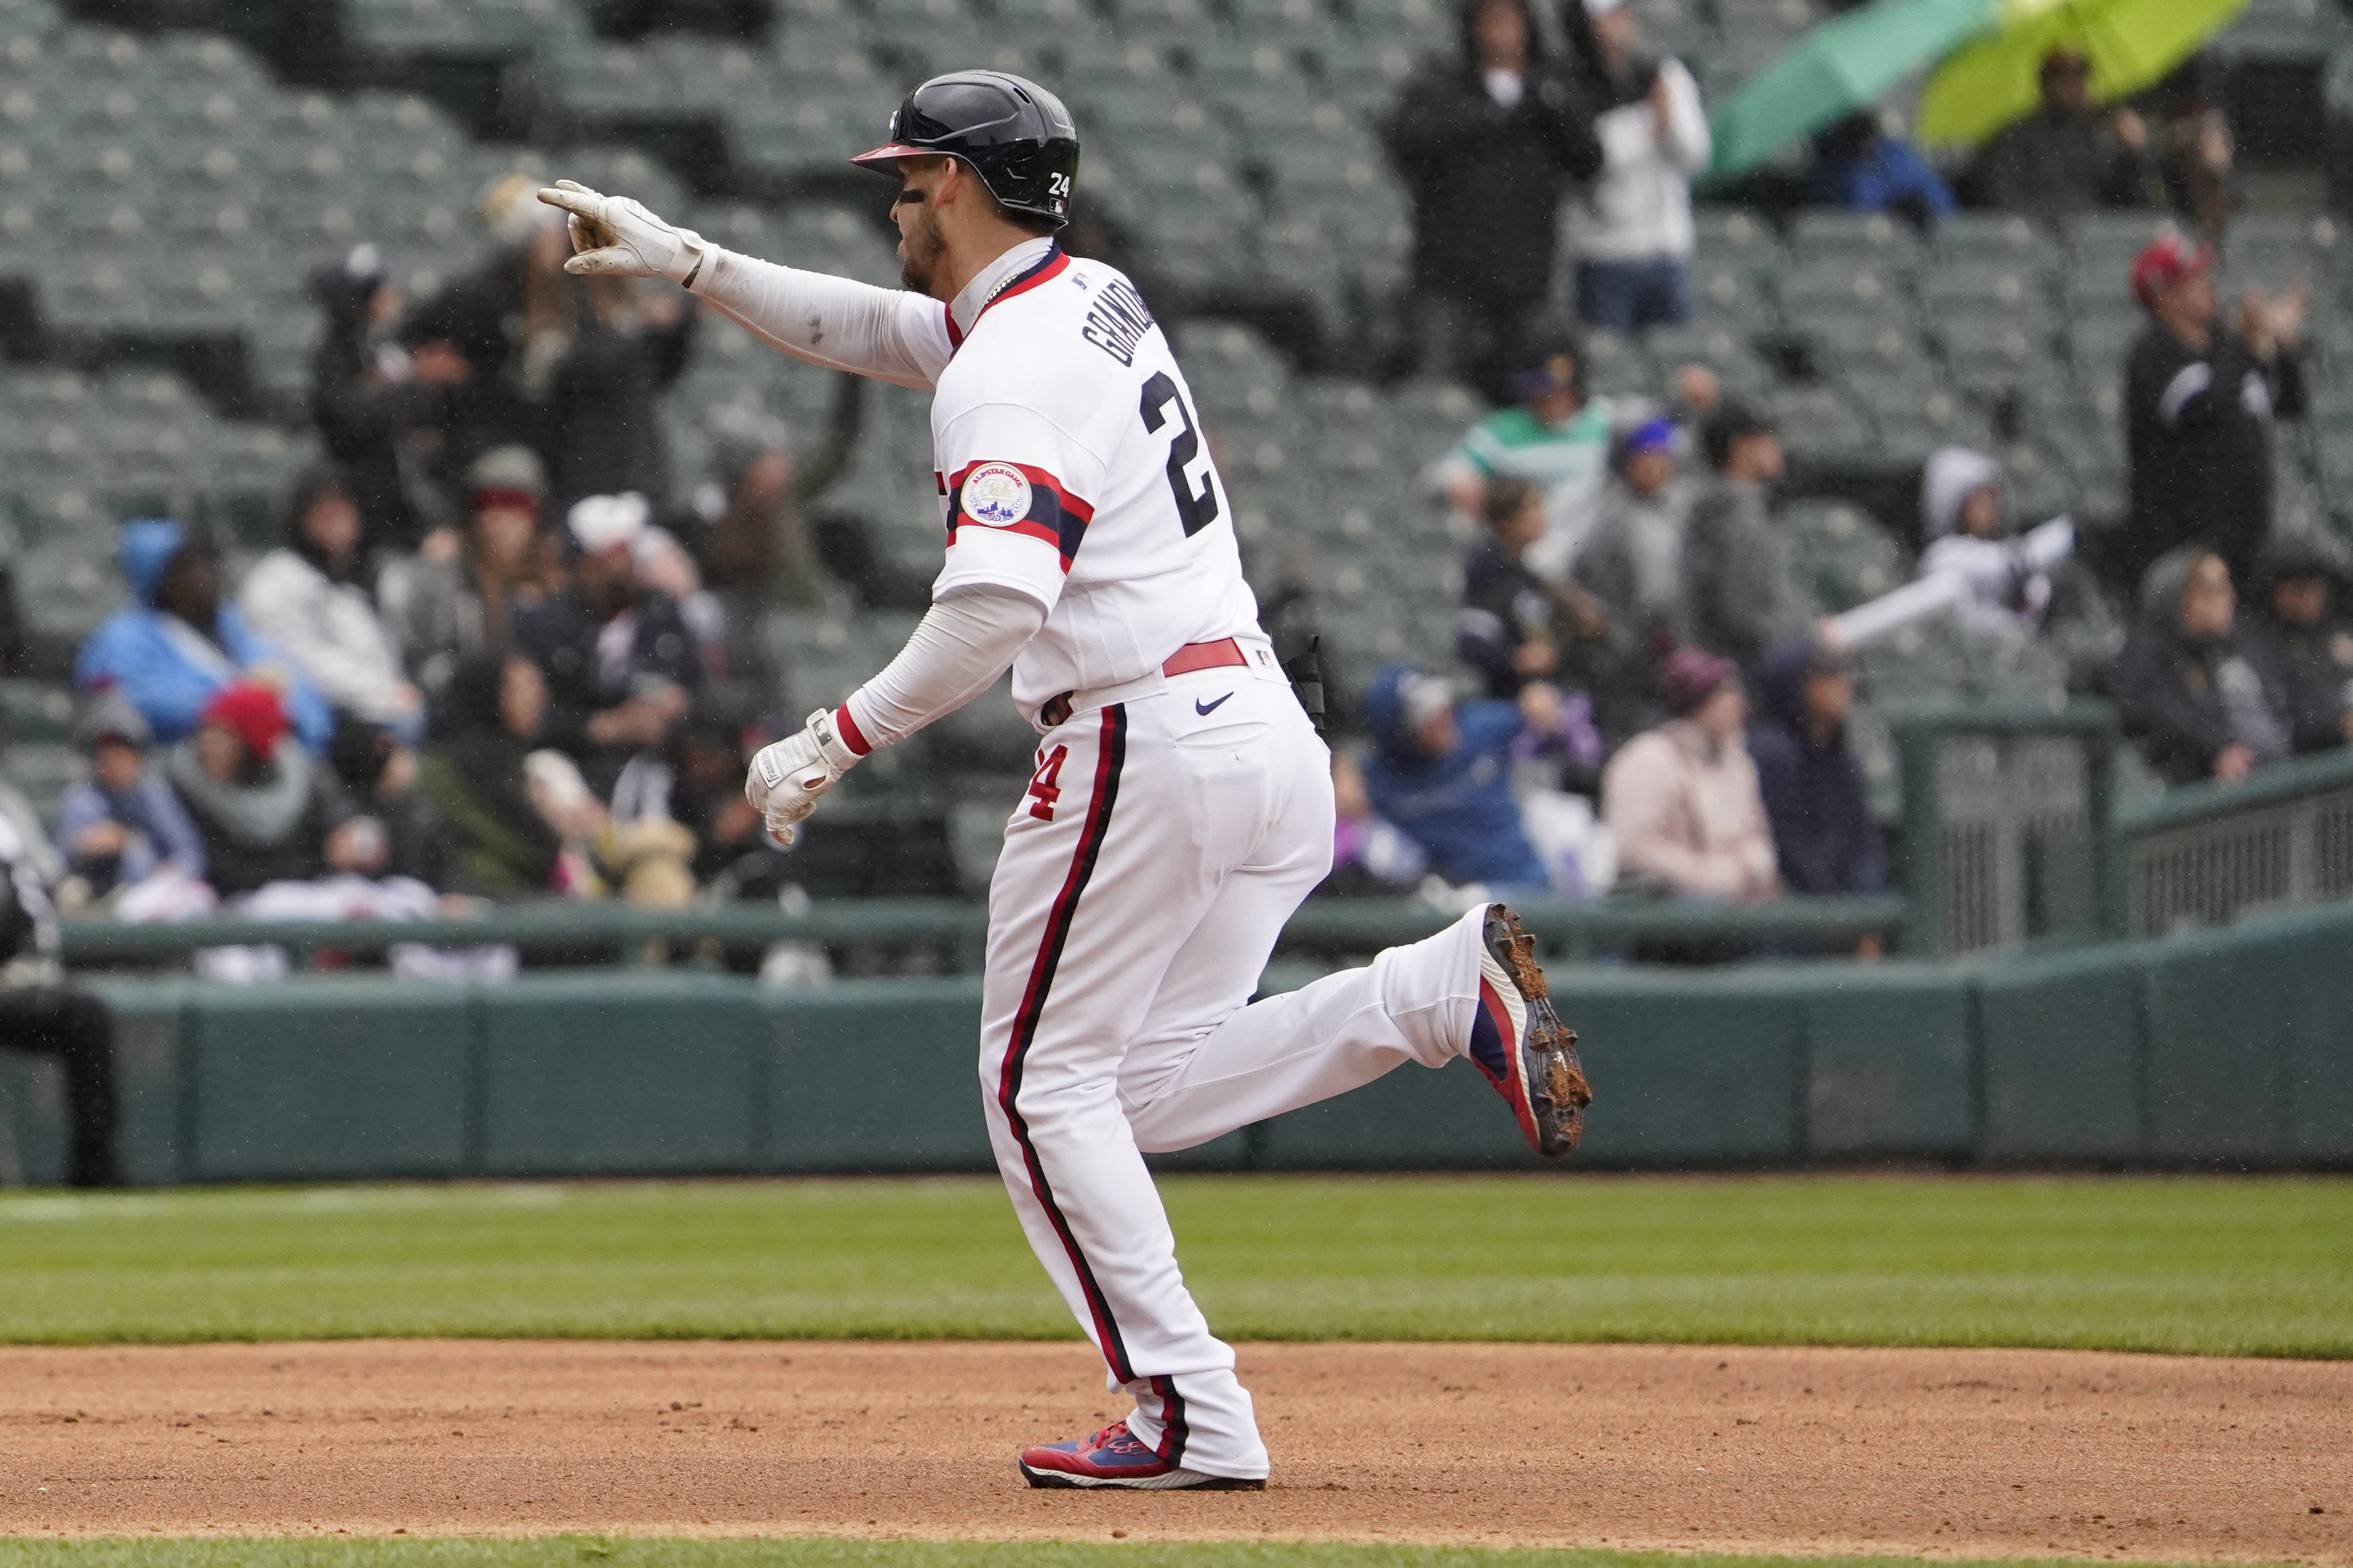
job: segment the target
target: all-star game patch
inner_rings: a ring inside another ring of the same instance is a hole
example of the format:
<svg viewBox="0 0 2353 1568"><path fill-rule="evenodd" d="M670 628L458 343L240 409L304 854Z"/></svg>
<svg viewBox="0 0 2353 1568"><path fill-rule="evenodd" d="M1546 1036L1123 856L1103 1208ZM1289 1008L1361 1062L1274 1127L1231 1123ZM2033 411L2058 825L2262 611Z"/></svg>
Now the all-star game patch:
<svg viewBox="0 0 2353 1568"><path fill-rule="evenodd" d="M994 462L978 465L967 473L961 486L961 509L966 518L986 527L1008 527L1029 516L1032 496L1030 481L1015 465Z"/></svg>

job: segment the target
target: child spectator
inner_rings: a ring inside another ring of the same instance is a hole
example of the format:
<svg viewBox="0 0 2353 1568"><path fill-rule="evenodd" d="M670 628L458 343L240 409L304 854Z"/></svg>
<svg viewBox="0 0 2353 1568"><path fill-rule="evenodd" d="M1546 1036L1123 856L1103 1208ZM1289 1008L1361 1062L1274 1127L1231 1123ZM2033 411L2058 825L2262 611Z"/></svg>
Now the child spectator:
<svg viewBox="0 0 2353 1568"><path fill-rule="evenodd" d="M1885 849L1871 816L1863 768L1848 745L1846 731L1854 695L1854 681L1845 655L1811 638L1792 638L1769 650L1759 671L1759 693L1763 721L1749 728L1747 740L1784 889L1796 894L1869 894L1883 891L1885 884Z"/></svg>
<svg viewBox="0 0 2353 1568"><path fill-rule="evenodd" d="M90 777L69 787L59 803L55 842L70 875L59 888L59 901L70 909L103 901L164 869L193 881L203 881L206 867L203 843L170 785L147 769L148 726L136 710L117 692L106 692L90 704L77 725L75 738L90 760Z"/></svg>
<svg viewBox="0 0 2353 1568"><path fill-rule="evenodd" d="M1483 507L1490 538L1472 550L1464 568L1464 605L1458 628L1458 650L1462 659L1482 674L1489 698L1514 699L1527 681L1552 676L1561 661L1552 631L1553 595L1523 563L1525 552L1546 531L1546 497L1534 484L1521 478L1499 477L1486 486Z"/></svg>
<svg viewBox="0 0 2353 1568"><path fill-rule="evenodd" d="M1599 600L1636 646L1670 645L1682 639L1688 615L1683 572L1684 540L1693 497L1690 486L1677 477L1679 429L1664 416L1649 418L1619 434L1613 447L1612 477L1602 497L1596 528L1578 561L1576 579Z"/></svg>
<svg viewBox="0 0 2353 1568"><path fill-rule="evenodd" d="M1944 573L1960 577L1970 589L1958 612L1965 626L1990 634L2032 629L2049 608L2053 592L2051 575L2031 565L2010 533L2011 522L2001 466L1995 458L1965 447L1948 447L1933 454L1924 470L1922 485L1922 527L1928 543L1921 557L1918 575L1924 578Z"/></svg>
<svg viewBox="0 0 2353 1568"><path fill-rule="evenodd" d="M2275 535L2257 559L2254 601L2244 630L2267 668L2275 673L2287 699L2295 750L2300 753L2334 749L2353 739L2353 634L2339 615L2335 601L2338 584L2337 568L2312 544L2295 536Z"/></svg>
<svg viewBox="0 0 2353 1568"><path fill-rule="evenodd" d="M222 603L218 554L210 539L168 519L127 522L121 531L120 563L135 602L103 623L83 646L76 660L74 679L87 692L116 688L142 713L156 741L169 744L187 738L216 692L243 679L276 687L294 733L313 752L323 748L333 726L332 711L283 652L251 630L236 608Z"/></svg>
<svg viewBox="0 0 2353 1568"><path fill-rule="evenodd" d="M1755 768L1743 741L1748 710L1737 669L1729 660L1688 647L1676 651L1662 667L1659 679L1660 699L1674 718L1629 742L1609 762L1602 780L1602 817L1616 838L1621 881L1630 877L1646 889L1678 897L1723 901L1760 901L1780 891L1775 851Z"/></svg>
<svg viewBox="0 0 2353 1568"><path fill-rule="evenodd" d="M405 678L395 644L371 595L360 582L362 520L345 475L327 465L316 465L298 478L288 508L288 542L260 558L248 574L238 599L245 618L255 631L281 648L326 700L347 717L392 730L412 742L422 734L425 718L423 694Z"/></svg>
<svg viewBox="0 0 2353 1568"><path fill-rule="evenodd" d="M2171 784L2213 780L2234 783L2258 767L2288 756L2292 743L2286 696L2237 625L2236 599L2228 568L2220 553L2191 546L2163 558L2150 570L2142 588L2139 619L2117 660L2111 683L2129 732L2138 738L2151 767Z"/></svg>
<svg viewBox="0 0 2353 1568"><path fill-rule="evenodd" d="M359 813L334 774L294 741L276 689L255 682L225 686L206 705L194 732L172 750L164 771L204 842L208 882L223 900L255 891L270 883L311 881L340 872L373 877L384 868L387 847L381 825Z"/></svg>

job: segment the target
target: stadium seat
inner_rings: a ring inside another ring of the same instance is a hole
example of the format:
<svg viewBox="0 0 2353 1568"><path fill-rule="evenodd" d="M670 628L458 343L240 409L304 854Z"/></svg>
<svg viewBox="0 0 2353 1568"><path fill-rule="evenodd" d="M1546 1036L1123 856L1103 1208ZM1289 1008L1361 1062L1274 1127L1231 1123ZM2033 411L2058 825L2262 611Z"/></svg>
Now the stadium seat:
<svg viewBox="0 0 2353 1568"><path fill-rule="evenodd" d="M1905 275L1920 263L1925 249L1917 230L1902 219L1883 213L1862 213L1838 209L1810 208L1800 210L1790 221L1788 233L1788 250L1799 264L1826 261L1867 264L1884 274Z"/></svg>

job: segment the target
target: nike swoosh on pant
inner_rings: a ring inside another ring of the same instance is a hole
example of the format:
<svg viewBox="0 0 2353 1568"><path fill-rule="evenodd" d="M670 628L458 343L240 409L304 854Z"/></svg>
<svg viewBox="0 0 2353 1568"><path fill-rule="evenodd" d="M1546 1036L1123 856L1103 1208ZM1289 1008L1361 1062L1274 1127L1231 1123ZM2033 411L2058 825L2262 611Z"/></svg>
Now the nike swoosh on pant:
<svg viewBox="0 0 2353 1568"><path fill-rule="evenodd" d="M1197 699L1196 705L1197 714L1206 716L1228 700L1234 694L1229 691L1213 701L1204 703Z"/></svg>

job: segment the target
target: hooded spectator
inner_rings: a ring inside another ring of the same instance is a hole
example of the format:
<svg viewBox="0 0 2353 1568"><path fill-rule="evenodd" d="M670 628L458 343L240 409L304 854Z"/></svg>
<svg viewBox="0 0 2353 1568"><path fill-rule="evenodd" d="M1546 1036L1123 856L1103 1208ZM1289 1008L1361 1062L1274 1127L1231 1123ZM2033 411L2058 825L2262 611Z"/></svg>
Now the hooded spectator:
<svg viewBox="0 0 2353 1568"><path fill-rule="evenodd" d="M1419 374L1445 379L1470 379L1544 318L1555 260L1558 213L1571 184L1600 172L1604 155L1592 126L1593 110L1574 80L1546 59L1540 30L1525 0L1461 0L1457 50L1428 59L1404 85L1382 128L1382 139L1412 201L1415 240L1411 276L1413 352Z"/></svg>
<svg viewBox="0 0 2353 1568"><path fill-rule="evenodd" d="M2039 71L2042 101L2035 111L2000 131L1979 153L1975 174L1986 203L2060 228L2101 208L2161 206L2167 198L2147 125L2128 107L2101 110L2091 101L2089 59L2077 50L2063 46L2046 54Z"/></svg>
<svg viewBox="0 0 2353 1568"><path fill-rule="evenodd" d="M1617 841L1620 879L1669 895L1713 900L1756 901L1773 898L1780 889L1775 849L1755 767L1744 741L1748 709L1738 672L1732 661L1687 647L1673 653L1661 668L1658 694L1672 719L1627 742L1609 763L1602 779L1602 816Z"/></svg>
<svg viewBox="0 0 2353 1568"><path fill-rule="evenodd" d="M171 750L164 771L205 844L206 879L223 900L256 891L272 882L311 882L338 871L373 877L382 869L386 850L382 829L373 819L361 816L333 773L294 741L276 689L264 684L243 682L225 686L210 698L193 733Z"/></svg>
<svg viewBox="0 0 2353 1568"><path fill-rule="evenodd" d="M349 718L392 730L412 742L423 733L424 696L403 674L400 659L373 597L360 582L362 522L347 476L330 466L317 464L298 477L287 508L288 543L264 555L247 574L238 605L252 629L282 649L325 700Z"/></svg>
<svg viewBox="0 0 2353 1568"><path fill-rule="evenodd" d="M538 747L548 705L546 684L537 666L517 653L474 658L453 673L437 724L436 742L420 767L417 791L432 803L448 826L455 862L453 885L491 898L513 899L544 895L552 889L565 827L534 798L524 761Z"/></svg>
<svg viewBox="0 0 2353 1568"><path fill-rule="evenodd" d="M75 663L75 682L87 692L116 688L142 714L158 742L185 740L216 691L239 679L259 680L279 687L297 737L314 752L323 747L333 727L332 711L285 653L250 629L237 608L222 603L219 556L210 539L172 520L144 520L125 524L121 531L120 563L135 602L109 618L84 644Z"/></svg>
<svg viewBox="0 0 2353 1568"><path fill-rule="evenodd" d="M108 691L90 703L75 727L75 741L89 760L90 776L67 789L59 804L54 841L70 876L59 889L62 900L70 888L74 905L98 902L164 869L196 882L205 878L206 861L202 841L169 784L148 769L146 751L152 733L140 712L117 692Z"/></svg>
<svg viewBox="0 0 2353 1568"><path fill-rule="evenodd" d="M2002 465L1990 457L1965 447L1950 447L1934 452L1924 469L1922 487L1922 530L1928 543L1918 563L1921 578L1945 573L1960 577L1970 592L1958 609L1964 624L1989 635L2032 628L2048 610L2052 595L2052 577L2030 564L2010 531L2010 515Z"/></svg>
<svg viewBox="0 0 2353 1568"><path fill-rule="evenodd" d="M1490 698L1514 699L1528 681L1552 677L1562 660L1552 631L1554 595L1524 564L1523 555L1546 531L1546 513L1544 494L1527 480L1503 476L1487 484L1483 504L1490 539L1473 548L1464 564L1464 605L1459 623L1458 649L1462 659L1482 674Z"/></svg>
<svg viewBox="0 0 2353 1568"><path fill-rule="evenodd" d="M1771 644L1804 630L1803 619L1791 592L1787 542L1774 523L1770 509L1775 488L1784 473L1784 455L1778 433L1769 422L1741 405L1727 405L1704 426L1703 440L1715 479L1694 498L1685 526L1682 562L1690 641L1708 649L1722 649L1742 668L1753 668Z"/></svg>
<svg viewBox="0 0 2353 1568"><path fill-rule="evenodd" d="M1361 769L1372 807L1421 848L1431 870L1450 884L1544 889L1549 881L1545 867L1525 833L1511 786L1513 749L1525 726L1521 710L1514 702L1489 700L1457 705L1447 681L1399 663L1377 673L1365 699L1365 718L1374 743Z"/></svg>
<svg viewBox="0 0 2353 1568"><path fill-rule="evenodd" d="M1845 655L1810 638L1791 638L1768 650L1759 671L1761 721L1749 727L1747 740L1784 889L1796 894L1871 894L1884 890L1885 848L1870 811L1865 774L1846 740L1855 681Z"/></svg>
<svg viewBox="0 0 2353 1568"><path fill-rule="evenodd" d="M1598 503L1607 477L1613 415L1608 399L1588 397L1576 345L1554 337L1538 342L1511 382L1515 403L1483 417L1435 466L1435 474L1455 510L1472 519L1482 514L1485 484L1500 476L1525 479L1545 493L1547 514L1546 532L1522 553L1528 569L1548 584L1565 580L1593 525Z"/></svg>
<svg viewBox="0 0 2353 1568"><path fill-rule="evenodd" d="M1813 136L1814 163L1809 177L1809 195L1818 204L1867 212L1884 212L1903 216L1923 230L1958 207L1948 184L1907 142L1884 131L1875 110L1862 110L1846 118Z"/></svg>
<svg viewBox="0 0 2353 1568"><path fill-rule="evenodd" d="M750 610L820 607L832 583L809 512L853 466L863 417L865 378L845 374L839 377L828 427L811 451L797 458L785 423L757 410L734 405L721 409L710 420L710 477L694 490L691 542L707 579L723 584ZM871 584L851 584L861 604L876 604Z"/></svg>
<svg viewBox="0 0 2353 1568"><path fill-rule="evenodd" d="M467 477L467 529L454 549L429 551L389 563L379 578L378 593L386 626L406 669L432 700L438 702L458 667L512 645L512 607L518 594L535 598L538 566L534 557L544 496L543 470L535 453L522 446L508 446L485 453L471 465Z"/></svg>
<svg viewBox="0 0 2353 1568"><path fill-rule="evenodd" d="M425 479L425 470L438 449L449 386L463 380L467 366L452 354L407 354L392 339L403 304L375 246L363 243L337 261L316 268L309 278L309 292L324 317L311 369L310 410L329 457L343 468L363 523L361 553L411 549L428 528L442 521L440 497Z"/></svg>
<svg viewBox="0 0 2353 1568"><path fill-rule="evenodd" d="M2286 696L2294 749L2301 753L2335 749L2353 738L2353 635L2337 605L2341 581L2337 564L2309 542L2291 535L2275 535L2258 557L2253 595L2242 630L2248 642Z"/></svg>
<svg viewBox="0 0 2353 1568"><path fill-rule="evenodd" d="M1681 61L1641 54L1638 16L1628 0L1570 0L1565 10L1588 98L1599 111L1594 128L1605 159L1586 202L1571 208L1571 236L1577 260L1576 285L1578 315L1588 325L1629 336L1651 325L1681 325L1692 314L1688 261L1695 244L1689 184L1709 163L1713 144L1696 84Z"/></svg>
<svg viewBox="0 0 2353 1568"><path fill-rule="evenodd" d="M65 873L30 803L12 785L0 780L0 1047L56 1058L62 1068L69 1117L67 1180L72 1186L95 1187L118 1185L123 1180L116 1143L118 1100L112 1014L102 999L69 983L61 965L61 936L50 893Z"/></svg>
<svg viewBox="0 0 2353 1568"><path fill-rule="evenodd" d="M664 746L702 682L696 642L671 597L640 585L632 550L647 527L647 507L641 496L594 496L572 508L567 527L579 552L572 586L513 616L517 645L543 669L550 700L544 743L575 758L595 791L607 796L624 764L635 752Z"/></svg>
<svg viewBox="0 0 2353 1568"><path fill-rule="evenodd" d="M2292 735L2287 693L2237 624L2236 598L2228 570L2218 552L2190 546L2158 561L2143 585L2138 620L2114 668L2112 685L2129 733L2137 738L2152 768L2170 784L2234 780L2291 753Z"/></svg>
<svg viewBox="0 0 2353 1568"><path fill-rule="evenodd" d="M2221 553L2237 583L2250 583L2255 556L2274 521L2273 442L2275 420L2301 416L2306 396L2298 349L2309 292L2300 284L2277 301L2253 288L2242 296L2235 329L2220 321L2211 248L2169 234L2144 248L2132 268L2132 290L2150 320L2129 352L2124 386L2131 498L2115 566L2123 584L2137 584L2159 557L2192 542Z"/></svg>

